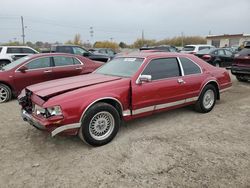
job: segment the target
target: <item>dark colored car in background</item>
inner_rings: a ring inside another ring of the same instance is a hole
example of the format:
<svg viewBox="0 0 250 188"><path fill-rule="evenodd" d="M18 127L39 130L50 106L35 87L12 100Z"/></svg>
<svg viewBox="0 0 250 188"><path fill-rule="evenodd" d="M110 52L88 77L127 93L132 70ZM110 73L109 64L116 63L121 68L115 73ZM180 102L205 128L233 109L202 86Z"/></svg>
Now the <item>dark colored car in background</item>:
<svg viewBox="0 0 250 188"><path fill-rule="evenodd" d="M92 48L90 49L89 50L89 51L95 54L96 53L100 54L104 54L110 57L111 58L112 58L117 54L113 49L109 48Z"/></svg>
<svg viewBox="0 0 250 188"><path fill-rule="evenodd" d="M234 54L230 51L226 49L222 48L213 48L209 49L205 49L198 51L195 55L199 57L212 65L222 67L226 67L231 66L234 58Z"/></svg>
<svg viewBox="0 0 250 188"><path fill-rule="evenodd" d="M60 53L68 53L72 54L79 55L86 57L92 60L104 62L106 62L110 60L110 57L108 55L96 53L93 53L84 48L80 46L74 45L53 45L51 48L50 52L55 53L55 52Z"/></svg>
<svg viewBox="0 0 250 188"><path fill-rule="evenodd" d="M95 62L82 56L70 54L55 53L53 54L42 54L30 55L19 59L1 68L0 73L0 103L6 102L14 96L15 97L20 94L21 90L27 86L38 83L50 80L73 76L89 73L104 64L101 62Z"/></svg>
<svg viewBox="0 0 250 188"><path fill-rule="evenodd" d="M245 48L238 52L235 56L234 60L232 64L231 71L232 74L235 75L238 81L243 81L241 82L248 81L250 78L250 48Z"/></svg>
<svg viewBox="0 0 250 188"><path fill-rule="evenodd" d="M140 51L149 50L152 52L154 51L157 52L176 52L180 51L174 46L168 45L161 45L159 46L154 46L142 47L141 46Z"/></svg>

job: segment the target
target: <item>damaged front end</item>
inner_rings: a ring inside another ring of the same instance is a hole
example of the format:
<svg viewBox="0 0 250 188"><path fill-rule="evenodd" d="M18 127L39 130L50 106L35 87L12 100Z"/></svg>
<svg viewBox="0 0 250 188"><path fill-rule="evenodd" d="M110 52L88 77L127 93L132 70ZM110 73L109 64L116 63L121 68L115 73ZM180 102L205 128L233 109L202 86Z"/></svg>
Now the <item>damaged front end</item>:
<svg viewBox="0 0 250 188"><path fill-rule="evenodd" d="M47 100L38 96L31 91L26 88L26 89L22 91L18 98L18 101L21 107L21 115L23 120L27 122L31 125L40 130L44 130L50 132L52 136L54 136L60 133L65 133L65 130L66 131L68 135L76 135L78 131L77 131L81 124L79 123L70 124L66 124L62 121L64 121L63 111L59 105L44 108L43 105Z"/></svg>

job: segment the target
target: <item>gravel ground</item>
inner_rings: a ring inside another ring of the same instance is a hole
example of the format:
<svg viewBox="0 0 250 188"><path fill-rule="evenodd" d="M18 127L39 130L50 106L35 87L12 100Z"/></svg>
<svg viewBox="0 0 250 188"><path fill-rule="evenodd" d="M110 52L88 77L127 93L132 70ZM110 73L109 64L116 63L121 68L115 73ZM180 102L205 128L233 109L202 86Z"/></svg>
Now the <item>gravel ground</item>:
<svg viewBox="0 0 250 188"><path fill-rule="evenodd" d="M27 188L40 187L137 187L244 187L250 188L250 83L240 83L233 78L233 88L222 95L212 112L205 114L197 113L190 107L180 109L129 122L122 127L114 140L106 146L94 148L82 143L78 137L58 137L52 138L46 133L37 130L20 119L19 108L16 100L0 105L0 187L23 187Z"/></svg>

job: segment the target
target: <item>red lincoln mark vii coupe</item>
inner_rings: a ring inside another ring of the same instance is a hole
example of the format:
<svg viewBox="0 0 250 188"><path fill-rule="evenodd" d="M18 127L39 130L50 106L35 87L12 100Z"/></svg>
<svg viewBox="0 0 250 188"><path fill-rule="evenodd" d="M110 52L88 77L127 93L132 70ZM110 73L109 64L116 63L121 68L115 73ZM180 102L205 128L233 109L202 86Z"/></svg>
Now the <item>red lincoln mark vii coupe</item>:
<svg viewBox="0 0 250 188"><path fill-rule="evenodd" d="M206 113L212 110L216 101L220 99L220 93L226 90L232 85L230 77L226 69L218 68L210 65L197 57L188 54L170 53L138 53L119 56L90 74L47 82L30 86L23 90L19 98L19 102L22 107L22 117L32 125L39 129L48 131L54 136L58 134L79 135L81 139L94 146L98 146L106 144L112 140L118 132L121 121L125 121L163 111L181 107L188 105L194 105L196 110L203 113Z"/></svg>

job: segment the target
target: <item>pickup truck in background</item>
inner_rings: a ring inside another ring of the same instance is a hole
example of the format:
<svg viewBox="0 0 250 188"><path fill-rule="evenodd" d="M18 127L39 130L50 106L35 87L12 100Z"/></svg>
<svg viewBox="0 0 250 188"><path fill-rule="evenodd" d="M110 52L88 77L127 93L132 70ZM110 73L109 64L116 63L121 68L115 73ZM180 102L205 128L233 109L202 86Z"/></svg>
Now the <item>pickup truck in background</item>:
<svg viewBox="0 0 250 188"><path fill-rule="evenodd" d="M77 55L81 55L88 58L92 60L98 61L105 62L109 61L111 59L110 56L103 54L95 53L91 52L84 48L80 46L74 45L52 45L50 51L48 52L55 53L68 53Z"/></svg>

